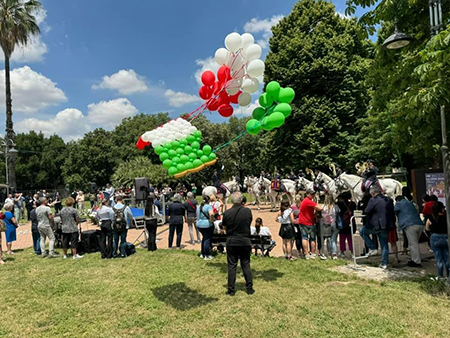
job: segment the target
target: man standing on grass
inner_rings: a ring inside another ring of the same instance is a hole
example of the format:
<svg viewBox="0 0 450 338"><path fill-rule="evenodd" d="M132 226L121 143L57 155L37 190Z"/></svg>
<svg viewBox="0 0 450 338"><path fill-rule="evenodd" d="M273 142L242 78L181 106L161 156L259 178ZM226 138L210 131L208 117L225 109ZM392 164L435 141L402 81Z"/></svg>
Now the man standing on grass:
<svg viewBox="0 0 450 338"><path fill-rule="evenodd" d="M36 215L38 223L38 228L40 236L41 257L47 257L45 246L45 242L47 237L49 238L49 258L57 257L54 252L55 236L51 224L53 224L53 215L50 208L47 204L48 204L47 198L41 196L40 201L41 205L36 208Z"/></svg>
<svg viewBox="0 0 450 338"><path fill-rule="evenodd" d="M117 249L119 248L121 258L126 258L126 242L127 232L130 226L131 222L133 218L131 211L129 207L123 204L123 197L119 195L116 198L116 204L114 204L113 209L115 217L114 216L113 231L113 258L119 257L117 255ZM119 245L119 238L120 240L120 248Z"/></svg>
<svg viewBox="0 0 450 338"><path fill-rule="evenodd" d="M254 293L251 267L250 266L251 244L250 240L252 216L251 210L243 206L242 203L243 195L239 192L235 192L231 196L233 207L224 213L223 218L222 225L226 231L227 237L226 247L228 267L228 289L227 294L234 297L235 291L236 271L238 260L240 260L246 283L247 293L250 295Z"/></svg>
<svg viewBox="0 0 450 338"><path fill-rule="evenodd" d="M313 200L315 196L316 192L312 189L308 189L306 192L306 196L302 202L300 206L300 210L299 214L298 221L300 228L302 239L302 245L306 260L307 259L313 259L317 258L316 249L316 235L317 231L315 223L315 211L322 211L322 206L317 204Z"/></svg>

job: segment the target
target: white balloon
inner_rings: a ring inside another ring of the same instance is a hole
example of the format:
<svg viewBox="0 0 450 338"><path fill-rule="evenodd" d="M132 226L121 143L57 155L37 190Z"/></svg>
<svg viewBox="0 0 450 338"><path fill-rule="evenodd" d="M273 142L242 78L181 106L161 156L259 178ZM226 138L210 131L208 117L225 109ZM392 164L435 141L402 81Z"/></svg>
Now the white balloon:
<svg viewBox="0 0 450 338"><path fill-rule="evenodd" d="M242 41L242 49L245 51L250 45L254 44L254 37L249 33L245 33L241 35Z"/></svg>
<svg viewBox="0 0 450 338"><path fill-rule="evenodd" d="M152 147L154 148L162 144L159 139L155 139L152 143Z"/></svg>
<svg viewBox="0 0 450 338"><path fill-rule="evenodd" d="M226 64L229 59L229 54L230 54L228 50L224 48L219 48L215 53L215 61L220 65Z"/></svg>
<svg viewBox="0 0 450 338"><path fill-rule="evenodd" d="M240 49L242 45L242 39L239 33L234 32L229 34L228 34L226 38L225 39L225 45L229 51L233 52L234 53Z"/></svg>
<svg viewBox="0 0 450 338"><path fill-rule="evenodd" d="M240 106L246 106L250 104L251 102L251 95L249 93L243 92L238 98L238 102Z"/></svg>
<svg viewBox="0 0 450 338"><path fill-rule="evenodd" d="M265 69L265 65L263 61L258 59L257 59L250 62L247 67L247 74L253 77L257 77L262 75L263 74Z"/></svg>
<svg viewBox="0 0 450 338"><path fill-rule="evenodd" d="M259 81L255 78L248 78L246 79L245 79L242 85L242 87L243 91L249 93L253 93L257 91L259 87Z"/></svg>
<svg viewBox="0 0 450 338"><path fill-rule="evenodd" d="M239 92L239 88L227 88L226 91L228 94L229 95L231 96L237 94Z"/></svg>
<svg viewBox="0 0 450 338"><path fill-rule="evenodd" d="M243 67L244 63L244 59L242 55L241 54L237 54L239 55L236 55L232 62L231 62L229 66L232 74L234 72L239 72Z"/></svg>
<svg viewBox="0 0 450 338"><path fill-rule="evenodd" d="M151 132L148 132L144 133L141 137L143 141L147 142L151 142L152 137Z"/></svg>
<svg viewBox="0 0 450 338"><path fill-rule="evenodd" d="M252 44L245 50L244 55L246 59L250 62L256 59L260 59L262 54L262 47L257 44Z"/></svg>
<svg viewBox="0 0 450 338"><path fill-rule="evenodd" d="M241 67L240 69L233 72L232 70L231 75L231 76L233 79L237 79L242 80L242 79L245 75L245 67Z"/></svg>

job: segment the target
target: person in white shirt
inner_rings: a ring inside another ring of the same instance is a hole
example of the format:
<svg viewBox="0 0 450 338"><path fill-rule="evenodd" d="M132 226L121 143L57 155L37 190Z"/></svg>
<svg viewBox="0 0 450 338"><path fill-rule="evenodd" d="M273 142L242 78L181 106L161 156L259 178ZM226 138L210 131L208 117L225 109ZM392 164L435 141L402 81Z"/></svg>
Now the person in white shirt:
<svg viewBox="0 0 450 338"><path fill-rule="evenodd" d="M279 235L283 240L283 251L287 260L293 260L292 253L292 249L295 236L295 230L293 226L294 222L293 210L290 207L289 202L281 202L280 210L276 217L275 221L281 223L280 232L279 230Z"/></svg>
<svg viewBox="0 0 450 338"><path fill-rule="evenodd" d="M251 230L251 235L253 236L257 235L271 238L272 237L271 232L269 228L263 226L263 221L260 217L255 220L255 224L254 228L252 225ZM265 252L266 250L266 256L271 251L276 244L275 241L271 240L271 243L269 247L264 247ZM258 249L261 250L263 256L265 254L260 246L255 246L255 252L256 256L258 253Z"/></svg>

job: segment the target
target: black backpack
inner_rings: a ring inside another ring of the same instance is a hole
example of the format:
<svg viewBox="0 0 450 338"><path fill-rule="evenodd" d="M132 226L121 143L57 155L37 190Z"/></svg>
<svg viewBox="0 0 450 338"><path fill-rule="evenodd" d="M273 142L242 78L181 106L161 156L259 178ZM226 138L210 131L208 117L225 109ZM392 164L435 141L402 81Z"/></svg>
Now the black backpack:
<svg viewBox="0 0 450 338"><path fill-rule="evenodd" d="M125 213L126 206L124 206L124 207L120 209L116 209L114 208L115 217L114 221L114 225L113 229L116 231L122 231L126 230L127 224Z"/></svg>

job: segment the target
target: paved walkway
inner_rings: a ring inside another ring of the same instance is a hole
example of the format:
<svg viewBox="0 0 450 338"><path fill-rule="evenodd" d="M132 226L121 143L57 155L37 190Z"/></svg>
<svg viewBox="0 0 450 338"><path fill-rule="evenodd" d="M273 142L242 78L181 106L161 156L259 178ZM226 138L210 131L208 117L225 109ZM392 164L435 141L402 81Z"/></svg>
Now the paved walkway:
<svg viewBox="0 0 450 338"><path fill-rule="evenodd" d="M421 250L423 261L423 268L409 268L406 264L409 259L409 255L399 255L399 262L392 253L390 256L389 266L391 267L404 269L405 271L418 272L422 274L430 274L435 275L437 271L433 254L428 250L427 243L421 243ZM248 206L252 209L254 221L258 216L263 219L264 226L268 226L271 231L273 239L277 242L277 246L272 250L271 257L283 257L284 255L282 250L281 239L278 235L279 227L279 223L275 222L276 213L270 211L270 206L262 206L262 210L258 211L255 206ZM27 223L20 226L17 230L17 241L13 243L13 249L22 249L32 247L31 223ZM157 238L157 245L159 249L168 249L168 239L169 229L168 225L158 227ZM200 251L200 244L190 244L189 231L185 223L183 230L182 245L182 249L187 250L196 250ZM144 229L130 229L128 233L127 240L133 243L139 238L139 241L143 241L145 237L143 233ZM360 255L364 246L361 238L356 234L355 239L356 252ZM363 263L376 264L381 259L376 256L369 259L359 260L357 264L365 264ZM89 222L86 222L81 225L82 231L99 229ZM6 247L4 236L2 236L2 247L5 251ZM346 258L351 260L351 253L346 250ZM402 250L402 244L400 240L397 244L399 249ZM295 249L293 255L297 257L298 253Z"/></svg>

